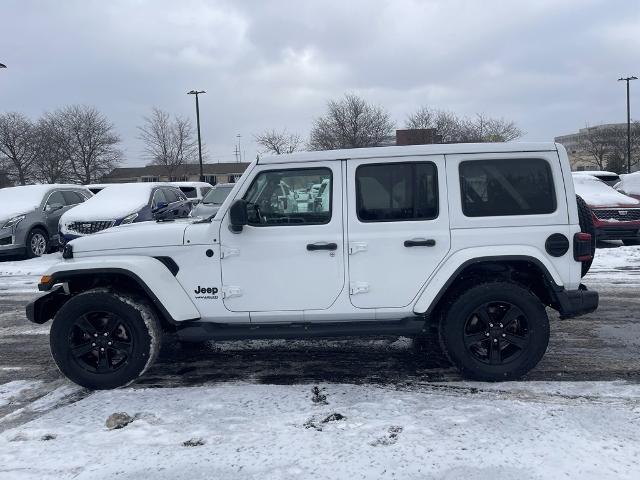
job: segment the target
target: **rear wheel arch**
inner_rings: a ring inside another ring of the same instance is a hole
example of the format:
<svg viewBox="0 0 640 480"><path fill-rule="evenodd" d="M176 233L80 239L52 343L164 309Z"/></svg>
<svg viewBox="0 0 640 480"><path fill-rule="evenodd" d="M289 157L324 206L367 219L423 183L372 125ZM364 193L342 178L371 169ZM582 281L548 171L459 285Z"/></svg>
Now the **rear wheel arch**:
<svg viewBox="0 0 640 480"><path fill-rule="evenodd" d="M453 297L458 295L462 291L474 285L491 281L506 281L518 284L532 291L540 300L543 304L556 308L558 304L555 293L564 288L556 284L551 274L542 262L534 257L526 256L503 256L501 257L482 257L469 260L461 264L442 287L425 313L429 315L437 314L449 301Z"/></svg>

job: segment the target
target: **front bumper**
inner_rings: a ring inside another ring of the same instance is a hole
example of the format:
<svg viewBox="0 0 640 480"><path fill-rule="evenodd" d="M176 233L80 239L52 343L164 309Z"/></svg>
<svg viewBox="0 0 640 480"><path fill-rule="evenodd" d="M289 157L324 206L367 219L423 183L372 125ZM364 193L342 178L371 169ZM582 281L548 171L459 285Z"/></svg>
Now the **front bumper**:
<svg viewBox="0 0 640 480"><path fill-rule="evenodd" d="M26 307L26 315L28 320L33 323L42 324L53 318L62 305L71 298L70 295L65 294L62 285L57 285L47 293L28 303Z"/></svg>
<svg viewBox="0 0 640 480"><path fill-rule="evenodd" d="M556 292L556 296L558 305L558 310L562 319L571 318L590 313L597 309L599 301L599 296L597 292L588 290L583 284L578 290L563 290Z"/></svg>
<svg viewBox="0 0 640 480"><path fill-rule="evenodd" d="M10 228L4 229L0 229L0 256L5 255L11 255L20 254L24 253L25 248L24 244L21 244L15 234L13 229Z"/></svg>
<svg viewBox="0 0 640 480"><path fill-rule="evenodd" d="M596 238L599 240L636 240L640 239L640 227L637 225L624 225L621 221L621 224L616 226L596 226Z"/></svg>

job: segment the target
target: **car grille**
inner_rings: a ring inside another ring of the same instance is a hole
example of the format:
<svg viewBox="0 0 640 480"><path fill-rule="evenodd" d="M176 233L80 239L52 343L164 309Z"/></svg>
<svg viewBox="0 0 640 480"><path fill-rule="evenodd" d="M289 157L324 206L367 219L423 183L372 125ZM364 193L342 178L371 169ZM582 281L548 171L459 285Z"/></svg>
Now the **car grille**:
<svg viewBox="0 0 640 480"><path fill-rule="evenodd" d="M83 235L92 234L103 230L113 226L116 221L88 221L86 222L73 222L67 225L67 229L74 232L79 233Z"/></svg>
<svg viewBox="0 0 640 480"><path fill-rule="evenodd" d="M593 211L595 215L598 219L605 220L632 221L636 221L640 220L640 209L636 208L626 209L623 208L619 209L594 209Z"/></svg>

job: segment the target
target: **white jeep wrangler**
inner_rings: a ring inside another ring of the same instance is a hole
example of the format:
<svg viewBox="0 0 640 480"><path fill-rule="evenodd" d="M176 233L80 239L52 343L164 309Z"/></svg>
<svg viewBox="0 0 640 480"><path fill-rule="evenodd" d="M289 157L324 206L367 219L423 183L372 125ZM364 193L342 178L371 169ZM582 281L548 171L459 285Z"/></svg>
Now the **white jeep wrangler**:
<svg viewBox="0 0 640 480"><path fill-rule="evenodd" d="M213 218L150 222L121 226L69 242L63 253L64 260L41 277L40 290L49 292L27 306L27 318L39 324L53 318L50 340L53 357L61 371L77 384L96 389L121 387L141 375L157 355L163 333L173 332L183 341L331 336L398 335L418 338L436 334L449 359L469 378L491 381L518 378L537 365L549 341L549 323L545 306L558 310L562 319L595 311L599 297L580 283L595 249L585 213L577 203L565 148L553 143L507 143L415 146L308 152L262 158L250 165ZM329 196L299 207L295 197L324 184ZM283 183L293 194L283 199Z"/></svg>

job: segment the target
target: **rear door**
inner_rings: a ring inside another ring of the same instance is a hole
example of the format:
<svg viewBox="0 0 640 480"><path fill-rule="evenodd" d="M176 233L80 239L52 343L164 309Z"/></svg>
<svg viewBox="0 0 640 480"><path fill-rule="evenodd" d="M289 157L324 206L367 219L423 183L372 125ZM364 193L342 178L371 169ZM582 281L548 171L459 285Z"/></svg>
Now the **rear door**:
<svg viewBox="0 0 640 480"><path fill-rule="evenodd" d="M396 159L375 159L351 160L347 162L348 194L348 233L350 296L352 304L359 308L390 308L405 307L412 303L422 286L445 256L450 247L450 240L444 156L404 157L400 162Z"/></svg>

